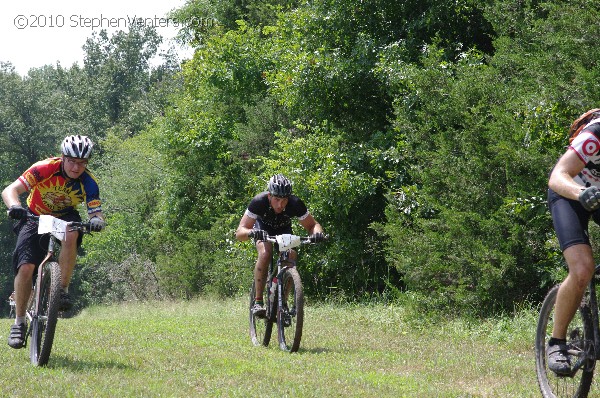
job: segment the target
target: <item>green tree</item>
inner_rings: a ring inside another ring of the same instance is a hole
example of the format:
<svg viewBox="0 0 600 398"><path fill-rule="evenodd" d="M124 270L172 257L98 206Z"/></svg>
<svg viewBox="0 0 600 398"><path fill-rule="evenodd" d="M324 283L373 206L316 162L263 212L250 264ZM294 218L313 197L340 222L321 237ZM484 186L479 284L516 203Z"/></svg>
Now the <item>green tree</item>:
<svg viewBox="0 0 600 398"><path fill-rule="evenodd" d="M122 123L133 134L140 130L141 126L128 116L135 112L134 105L144 98L150 90L151 85L149 60L156 55L158 47L162 40L154 28L134 25L127 32L119 31L109 37L105 29L88 39L83 47L85 52L84 63L84 71L86 75L85 85L87 90L87 113L89 126L94 131L102 131L118 123Z"/></svg>

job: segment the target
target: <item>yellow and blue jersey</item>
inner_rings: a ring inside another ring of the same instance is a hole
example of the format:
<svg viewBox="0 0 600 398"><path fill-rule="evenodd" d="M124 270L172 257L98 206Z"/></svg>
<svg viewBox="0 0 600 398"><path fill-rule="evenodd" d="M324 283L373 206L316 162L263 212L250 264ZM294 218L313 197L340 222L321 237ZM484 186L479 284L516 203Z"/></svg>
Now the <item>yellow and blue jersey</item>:
<svg viewBox="0 0 600 398"><path fill-rule="evenodd" d="M89 214L101 211L101 203L99 193L99 189L96 178L86 169L78 179L71 179L66 177L62 170L62 158L56 157L36 162L18 178L28 191L27 204L30 210L36 215L49 214L59 217L75 210L76 206L85 203Z"/></svg>

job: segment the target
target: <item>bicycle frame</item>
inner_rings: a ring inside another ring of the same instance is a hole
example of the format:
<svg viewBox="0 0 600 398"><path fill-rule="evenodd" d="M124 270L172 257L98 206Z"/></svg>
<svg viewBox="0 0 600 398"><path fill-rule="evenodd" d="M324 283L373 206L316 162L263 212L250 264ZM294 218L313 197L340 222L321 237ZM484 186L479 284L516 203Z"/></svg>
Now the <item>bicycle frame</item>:
<svg viewBox="0 0 600 398"><path fill-rule="evenodd" d="M46 364L49 358L53 342L56 324L59 312L59 292L61 280L61 270L56 258L57 251L61 241L65 241L68 231L79 231L83 233L90 233L90 223L68 222L49 215L29 215L26 219L38 222L37 234L42 235L48 235L48 244L46 253L43 259L37 266L37 270L32 279L33 288L25 312L29 325L25 334L25 341L23 346L27 345L28 339L31 335L32 341L30 355L32 363L38 366L42 366ZM14 300L10 302L14 311Z"/></svg>
<svg viewBox="0 0 600 398"><path fill-rule="evenodd" d="M29 324L25 337L25 345L26 347L28 338L32 331L31 329L34 319L39 318L45 322L44 316L39 316L42 290L38 286L38 282L43 280L44 274L44 265L55 258L56 248L58 244L58 240L64 240L66 235L67 230L69 223L49 215L42 215L40 216L31 216L31 219L38 220L38 234L49 234L49 241L46 255L37 267L37 271L33 278L32 282L37 286L32 290L29 302L33 301L36 305L33 309L29 304L25 313Z"/></svg>
<svg viewBox="0 0 600 398"><path fill-rule="evenodd" d="M44 266L49 260L54 259L55 253L55 248L58 244L58 239L63 240L65 239L66 234L69 223L53 217L51 216L46 216L43 215L39 217L38 233L43 234L47 233L50 234L47 252L46 256L39 264L37 272L37 281L43 280ZM35 314L39 314L39 310L41 291L40 289L35 289L31 292L35 294ZM31 314L27 311L27 316L30 323L35 315Z"/></svg>
<svg viewBox="0 0 600 398"><path fill-rule="evenodd" d="M270 237L267 240L273 244L273 253L268 272L268 294L270 294L275 267L277 267L277 285L276 287L278 295L278 307L282 307L282 285L280 282L286 270L296 266L296 261L290 260L288 259L292 249L304 243L309 242L307 238L302 238L298 236L290 234L283 234ZM271 316L270 312L271 308L267 308L267 317ZM277 256L277 260L275 260L275 252L280 252ZM291 263L282 267L282 263Z"/></svg>
<svg viewBox="0 0 600 398"><path fill-rule="evenodd" d="M535 342L536 375L542 396L546 398L562 398L587 397L591 387L595 389L597 394L598 383L593 387L594 374L596 363L600 358L600 327L598 309L597 284L600 279L600 264L595 266L594 275L587 287L576 314L569 325L566 336L568 355L570 362L570 373L555 373L548 366L547 348L553 327L553 320L555 316L555 306L560 287L560 285L553 286L548 292L541 305L537 324Z"/></svg>
<svg viewBox="0 0 600 398"><path fill-rule="evenodd" d="M266 293L266 312L264 316L256 315L253 310L256 297L256 284L254 280L250 292L250 305L249 309L250 331L250 336L254 345L268 346L271 336L273 325L277 323L277 339L281 349L292 353L298 350L301 342L304 319L304 297L301 278L296 266L296 260L291 259L292 249L303 244L309 244L314 243L310 237L304 237L288 234L269 236L264 240L273 244L273 253L267 270Z"/></svg>
<svg viewBox="0 0 600 398"><path fill-rule="evenodd" d="M48 253L39 265L37 272L37 277L34 278L35 281L42 281L44 274L44 265L50 260L54 258L54 248L56 244L56 239L54 236L50 236L49 242ZM33 312L29 310L26 311L26 315L28 319L30 325L35 317L38 317L40 310L39 305L40 307L41 289L32 289L32 295L35 295L35 307Z"/></svg>
<svg viewBox="0 0 600 398"><path fill-rule="evenodd" d="M282 282L283 275L287 269L292 268L296 266L296 261L290 260L289 261L289 257L291 249L287 249L287 250L280 252L275 261L275 256L273 256L270 264L268 273L269 277L269 282L268 291L270 295L273 278L275 271L275 267L277 267L277 283L276 287L277 291L277 309L283 305L282 285L281 280ZM271 306L269 305L267 309L267 317L270 317ZM289 265L281 265L287 262ZM268 301L270 302L270 298Z"/></svg>

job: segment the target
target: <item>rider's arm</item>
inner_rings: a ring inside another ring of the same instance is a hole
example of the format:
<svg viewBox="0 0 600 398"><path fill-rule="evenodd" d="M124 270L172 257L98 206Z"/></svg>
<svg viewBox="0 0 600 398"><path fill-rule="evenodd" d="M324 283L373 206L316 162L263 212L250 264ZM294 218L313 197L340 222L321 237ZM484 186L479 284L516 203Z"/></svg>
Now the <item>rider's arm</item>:
<svg viewBox="0 0 600 398"><path fill-rule="evenodd" d="M245 241L249 239L248 235L252 229L256 220L250 217L246 214L244 214L235 233L236 237L239 241Z"/></svg>
<svg viewBox="0 0 600 398"><path fill-rule="evenodd" d="M310 213L305 219L299 220L300 224L305 228L309 235L311 235L317 233L323 233L323 230L321 226L314 218Z"/></svg>
<svg viewBox="0 0 600 398"><path fill-rule="evenodd" d="M26 188L20 180L16 180L6 187L2 192L2 198L7 208L9 208L14 205L21 205L19 198L20 195L26 192Z"/></svg>
<svg viewBox="0 0 600 398"><path fill-rule="evenodd" d="M585 166L584 162L574 150L568 149L565 153L559 160L555 166L550 176L548 186L554 191L565 198L577 200L581 191L584 187L581 185L576 183L573 178L581 172Z"/></svg>

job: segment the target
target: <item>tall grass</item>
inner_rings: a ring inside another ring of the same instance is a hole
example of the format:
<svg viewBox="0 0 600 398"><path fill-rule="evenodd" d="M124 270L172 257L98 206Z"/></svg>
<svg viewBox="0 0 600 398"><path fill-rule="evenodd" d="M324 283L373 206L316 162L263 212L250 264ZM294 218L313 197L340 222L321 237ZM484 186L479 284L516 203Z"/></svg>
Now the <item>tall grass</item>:
<svg viewBox="0 0 600 398"><path fill-rule="evenodd" d="M326 304L307 306L304 333L299 353L291 354L280 351L274 340L268 348L252 346L248 334L247 304L244 298L221 300L205 298L186 302L131 303L107 307L92 307L73 318L59 320L53 351L47 368L35 368L29 362L27 349L13 350L5 344L11 320L5 319L0 322L0 336L5 347L0 350L0 359L4 367L0 381L2 397L194 397L199 396L222 397L538 397L532 350L536 318L534 310L524 310L514 315L486 321L449 319L423 320L407 312L403 305L340 305Z"/></svg>

